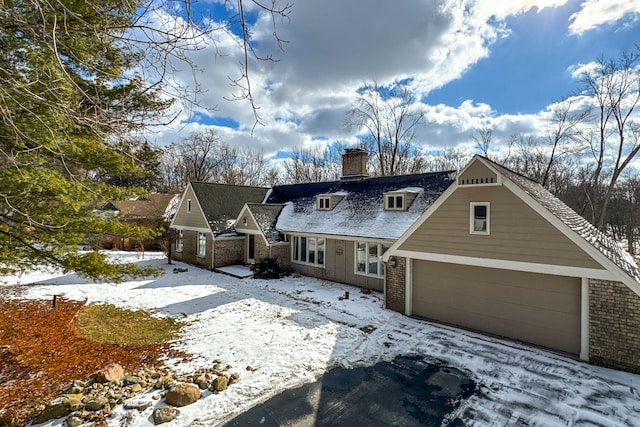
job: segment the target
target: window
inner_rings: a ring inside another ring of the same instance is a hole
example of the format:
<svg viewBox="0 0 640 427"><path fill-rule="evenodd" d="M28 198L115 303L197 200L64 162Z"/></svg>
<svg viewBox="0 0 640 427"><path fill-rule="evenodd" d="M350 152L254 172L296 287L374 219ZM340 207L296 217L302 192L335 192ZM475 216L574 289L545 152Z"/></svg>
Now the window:
<svg viewBox="0 0 640 427"><path fill-rule="evenodd" d="M384 266L380 258L380 257L388 248L387 246L379 243L358 241L356 244L356 256L355 254L356 264L355 269L357 274L380 276L384 276Z"/></svg>
<svg viewBox="0 0 640 427"><path fill-rule="evenodd" d="M404 194L390 194L385 196L385 210L405 210L405 205Z"/></svg>
<svg viewBox="0 0 640 427"><path fill-rule="evenodd" d="M191 212L191 199L188 199L187 202L187 212Z"/></svg>
<svg viewBox="0 0 640 427"><path fill-rule="evenodd" d="M177 233L176 240L176 244L175 248L176 252L183 252L184 240L183 230L178 230Z"/></svg>
<svg viewBox="0 0 640 427"><path fill-rule="evenodd" d="M292 259L297 262L323 266L325 261L325 239L323 238L308 237L302 236L292 236Z"/></svg>
<svg viewBox="0 0 640 427"><path fill-rule="evenodd" d="M320 210L329 210L331 209L330 202L331 201L330 197L326 196L317 196L317 209Z"/></svg>
<svg viewBox="0 0 640 427"><path fill-rule="evenodd" d="M207 238L205 233L200 232L198 233L198 237L197 256L200 257L205 257L206 253Z"/></svg>
<svg viewBox="0 0 640 427"><path fill-rule="evenodd" d="M481 234L486 235L490 234L490 204L487 202L472 202L470 205L470 234Z"/></svg>

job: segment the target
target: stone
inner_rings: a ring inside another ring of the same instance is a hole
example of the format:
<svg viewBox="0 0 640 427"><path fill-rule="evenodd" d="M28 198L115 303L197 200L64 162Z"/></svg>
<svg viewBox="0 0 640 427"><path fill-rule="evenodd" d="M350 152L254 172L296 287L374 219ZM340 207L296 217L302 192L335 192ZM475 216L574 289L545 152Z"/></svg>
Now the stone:
<svg viewBox="0 0 640 427"><path fill-rule="evenodd" d="M204 390L208 388L209 386L209 384L205 376L203 375L199 375L201 376L196 377L193 382L198 385L201 390Z"/></svg>
<svg viewBox="0 0 640 427"><path fill-rule="evenodd" d="M126 375L125 377L124 375L123 381L124 385L129 385L138 384L142 381L140 377L131 375Z"/></svg>
<svg viewBox="0 0 640 427"><path fill-rule="evenodd" d="M168 376L163 376L158 379L154 385L154 388L159 389L167 389L171 387L174 381L172 377L167 375Z"/></svg>
<svg viewBox="0 0 640 427"><path fill-rule="evenodd" d="M211 385L211 390L217 392L224 391L228 386L228 380L226 376L219 376L214 379L214 380Z"/></svg>
<svg viewBox="0 0 640 427"><path fill-rule="evenodd" d="M124 370L122 366L116 363L111 363L96 373L95 377L95 381L99 383L106 383L119 380L124 376Z"/></svg>
<svg viewBox="0 0 640 427"><path fill-rule="evenodd" d="M86 410L95 412L100 410L104 408L108 403L108 398L104 396L95 396L86 402L85 407Z"/></svg>
<svg viewBox="0 0 640 427"><path fill-rule="evenodd" d="M166 402L171 405L180 407L189 405L193 403L199 399L201 395L201 392L199 388L191 384L179 383L169 390L165 398Z"/></svg>
<svg viewBox="0 0 640 427"><path fill-rule="evenodd" d="M172 407L161 407L163 408L158 408L154 410L152 415L153 419L155 425L157 425L169 422L173 420L178 416L180 412L176 409Z"/></svg>
<svg viewBox="0 0 640 427"><path fill-rule="evenodd" d="M36 418L35 423L37 424L54 419L61 418L70 414L72 411L71 407L80 404L81 406L81 401L82 395L76 394L67 394L54 399L46 405L44 409Z"/></svg>
<svg viewBox="0 0 640 427"><path fill-rule="evenodd" d="M239 381L239 374L237 373L232 373L229 378L229 385L238 383Z"/></svg>
<svg viewBox="0 0 640 427"><path fill-rule="evenodd" d="M124 409L131 410L137 410L141 412L148 408L152 406L152 402L150 401L128 401L124 403Z"/></svg>
<svg viewBox="0 0 640 427"><path fill-rule="evenodd" d="M131 387L131 392L136 393L142 391L142 387L138 382L137 384L133 384Z"/></svg>
<svg viewBox="0 0 640 427"><path fill-rule="evenodd" d="M84 424L84 420L81 418L77 416L70 416L66 421L66 425L69 427L78 427Z"/></svg>

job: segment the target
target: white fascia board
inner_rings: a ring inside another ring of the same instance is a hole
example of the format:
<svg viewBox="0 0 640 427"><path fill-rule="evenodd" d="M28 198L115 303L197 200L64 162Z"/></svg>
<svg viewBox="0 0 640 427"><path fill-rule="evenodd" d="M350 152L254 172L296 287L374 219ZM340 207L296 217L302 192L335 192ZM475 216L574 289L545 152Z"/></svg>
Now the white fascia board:
<svg viewBox="0 0 640 427"><path fill-rule="evenodd" d="M212 230L209 228L196 227L188 226L172 226L171 228L178 230L187 231L193 231L207 233L213 234Z"/></svg>
<svg viewBox="0 0 640 427"><path fill-rule="evenodd" d="M543 274L547 274L570 277L585 277L603 280L616 280L616 277L608 270L546 264L484 258L423 252L398 250L393 255L409 258L428 261L465 265L498 269L520 271Z"/></svg>

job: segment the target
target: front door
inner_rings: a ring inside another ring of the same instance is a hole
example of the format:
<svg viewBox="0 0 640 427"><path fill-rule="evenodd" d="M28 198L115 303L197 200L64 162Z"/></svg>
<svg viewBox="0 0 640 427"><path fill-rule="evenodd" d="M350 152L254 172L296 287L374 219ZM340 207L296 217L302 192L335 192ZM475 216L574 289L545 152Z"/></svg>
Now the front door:
<svg viewBox="0 0 640 427"><path fill-rule="evenodd" d="M250 262L254 262L255 260L255 235L251 234L247 237L249 238L248 247L248 261Z"/></svg>

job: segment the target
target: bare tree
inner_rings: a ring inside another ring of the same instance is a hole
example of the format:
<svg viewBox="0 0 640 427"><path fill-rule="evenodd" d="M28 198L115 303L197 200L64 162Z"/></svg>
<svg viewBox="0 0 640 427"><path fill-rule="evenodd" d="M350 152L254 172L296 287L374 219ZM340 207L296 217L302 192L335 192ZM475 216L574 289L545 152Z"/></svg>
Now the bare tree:
<svg viewBox="0 0 640 427"><path fill-rule="evenodd" d="M476 149L485 157L490 158L489 154L490 146L493 140L494 135L493 132L493 127L487 126L477 130L475 134L472 135L472 139L476 142Z"/></svg>
<svg viewBox="0 0 640 427"><path fill-rule="evenodd" d="M187 137L179 146L179 151L184 167L185 177L185 181L196 181L203 182L212 181L216 178L215 174L223 160L219 157L219 151L222 144L220 137L212 127L205 130L194 132Z"/></svg>
<svg viewBox="0 0 640 427"><path fill-rule="evenodd" d="M417 107L415 98L408 88L399 84L392 87L384 87L375 82L365 83L363 92L354 102L353 107L349 110L345 119L345 127L357 130L364 146L372 156L375 174L382 175L396 175L402 173L407 168L406 164L413 153L412 145L416 130L424 121L424 112L421 108Z"/></svg>
<svg viewBox="0 0 640 427"><path fill-rule="evenodd" d="M340 162L335 162L335 158L331 156L331 150L328 149L319 154L308 149L301 149L292 152L292 156L284 161L285 180L290 183L300 183L319 182L333 180L338 178L340 174Z"/></svg>
<svg viewBox="0 0 640 427"><path fill-rule="evenodd" d="M587 189L593 214L592 221L600 229L604 228L607 216L607 209L615 186L621 174L640 150L640 122L634 117L640 98L640 70L638 66L640 51L632 54L624 53L617 59L598 58L593 67L584 72L581 77L584 93L593 99L595 113L592 118L591 130L584 134L584 139L588 144L595 161L595 167ZM604 191L601 197L595 198L594 190L603 185Z"/></svg>

